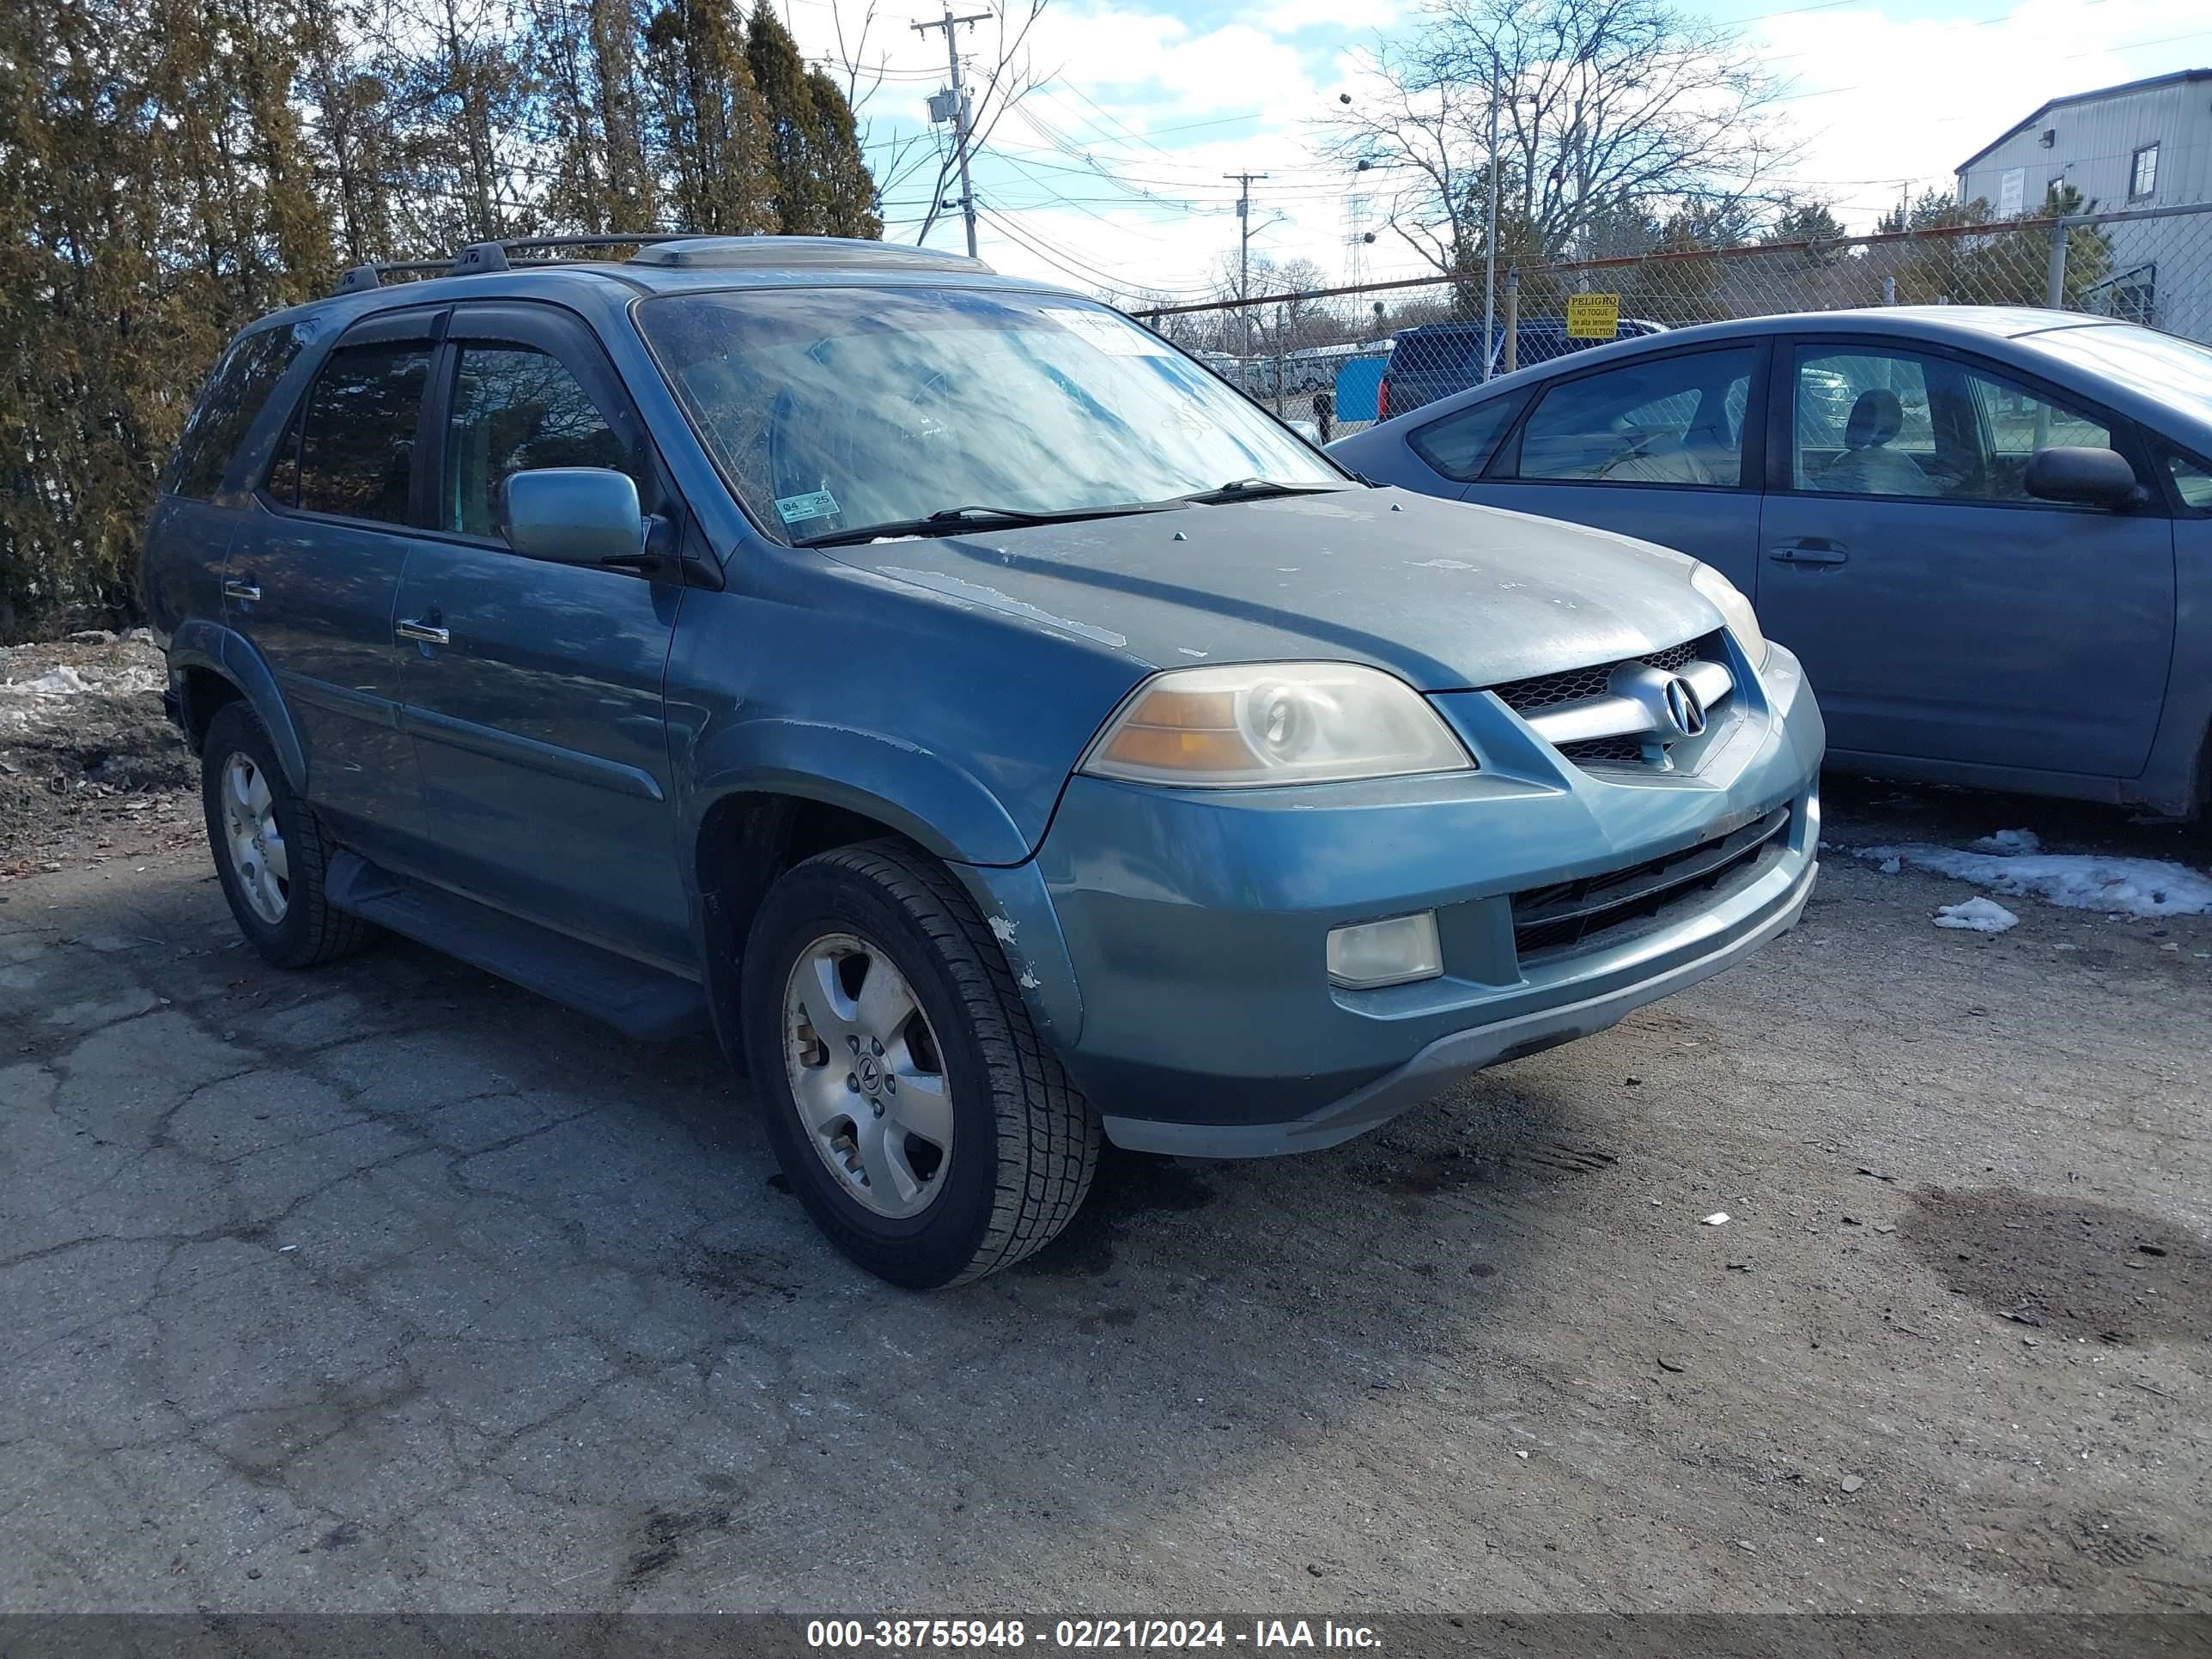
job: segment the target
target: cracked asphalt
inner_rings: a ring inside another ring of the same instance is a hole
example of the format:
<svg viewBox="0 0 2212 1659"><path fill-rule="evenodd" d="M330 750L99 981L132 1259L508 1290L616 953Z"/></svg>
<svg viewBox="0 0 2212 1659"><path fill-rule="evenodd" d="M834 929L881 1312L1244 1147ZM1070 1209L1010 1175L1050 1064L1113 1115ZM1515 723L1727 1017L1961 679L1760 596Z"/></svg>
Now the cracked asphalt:
<svg viewBox="0 0 2212 1659"><path fill-rule="evenodd" d="M1493 1072L1377 1134L1328 1152L1243 1167L1115 1157L1073 1231L1024 1268L957 1292L917 1298L860 1277L819 1241L775 1176L746 1096L708 1045L634 1047L466 968L394 940L332 970L285 975L240 947L202 850L149 843L0 884L0 1606L7 1610L769 1609L815 1613L1622 1610L2212 1608L2212 1200L2205 1055L2212 1028L2212 920L2130 924L2017 901L2021 927L1997 939L1935 931L1929 915L1967 890L1913 872L1883 876L1839 849L1903 830L1935 840L2034 823L2057 850L2088 842L2204 860L2203 832L2127 828L2117 816L1832 785L1831 851L1807 921L1753 963L1586 1042Z"/></svg>

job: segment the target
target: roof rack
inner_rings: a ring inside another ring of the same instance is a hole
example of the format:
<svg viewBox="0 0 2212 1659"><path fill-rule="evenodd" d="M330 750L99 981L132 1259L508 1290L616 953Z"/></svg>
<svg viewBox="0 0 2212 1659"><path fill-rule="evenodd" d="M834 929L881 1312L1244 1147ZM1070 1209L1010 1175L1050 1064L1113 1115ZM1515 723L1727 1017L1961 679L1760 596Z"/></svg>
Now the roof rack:
<svg viewBox="0 0 2212 1659"><path fill-rule="evenodd" d="M509 255L623 246L639 248L626 263L665 268L718 268L898 264L909 269L989 270L980 260L900 244L828 237L702 234L693 231L555 235L483 241L468 245L452 260L387 261L357 265L345 271L332 293L340 295L380 288L386 276L475 275L503 271L516 268ZM522 260L523 265L557 263L552 260Z"/></svg>

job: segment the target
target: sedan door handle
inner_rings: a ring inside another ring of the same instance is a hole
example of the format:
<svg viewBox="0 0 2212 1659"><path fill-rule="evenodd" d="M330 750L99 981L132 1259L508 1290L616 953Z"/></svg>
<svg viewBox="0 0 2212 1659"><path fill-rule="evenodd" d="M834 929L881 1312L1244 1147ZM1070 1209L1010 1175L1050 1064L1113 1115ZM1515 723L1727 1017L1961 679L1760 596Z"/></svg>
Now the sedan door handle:
<svg viewBox="0 0 2212 1659"><path fill-rule="evenodd" d="M450 643L450 631L431 621L403 621L395 623L394 633L401 639L429 645L444 646Z"/></svg>
<svg viewBox="0 0 2212 1659"><path fill-rule="evenodd" d="M1807 538L1778 544L1770 550L1769 557L1776 562L1814 565L1839 565L1848 561L1848 550L1841 544L1821 538Z"/></svg>
<svg viewBox="0 0 2212 1659"><path fill-rule="evenodd" d="M258 586L250 580L234 580L223 582L222 591L226 598L242 602L252 602L259 600L262 595Z"/></svg>

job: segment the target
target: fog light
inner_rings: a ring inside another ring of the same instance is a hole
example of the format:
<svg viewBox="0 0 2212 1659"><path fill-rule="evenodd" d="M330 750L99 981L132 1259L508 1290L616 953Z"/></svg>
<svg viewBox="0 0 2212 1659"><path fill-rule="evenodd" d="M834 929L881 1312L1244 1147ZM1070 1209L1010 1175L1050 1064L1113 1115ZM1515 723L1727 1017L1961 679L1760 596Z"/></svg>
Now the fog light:
<svg viewBox="0 0 2212 1659"><path fill-rule="evenodd" d="M1441 952L1434 912L1425 911L1416 915L1334 928L1327 937L1327 967L1331 982L1349 988L1370 988L1437 976L1442 973Z"/></svg>

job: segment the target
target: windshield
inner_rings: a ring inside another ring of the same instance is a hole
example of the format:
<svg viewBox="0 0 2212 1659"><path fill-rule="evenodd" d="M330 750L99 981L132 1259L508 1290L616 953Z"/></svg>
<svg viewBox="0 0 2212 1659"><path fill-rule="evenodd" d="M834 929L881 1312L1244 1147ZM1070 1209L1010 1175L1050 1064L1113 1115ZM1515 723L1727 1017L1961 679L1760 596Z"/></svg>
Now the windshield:
<svg viewBox="0 0 2212 1659"><path fill-rule="evenodd" d="M2212 349L2185 339L2134 325L2060 326L2028 336L2021 342L2062 360L2106 374L2183 411L2199 422L2212 427Z"/></svg>
<svg viewBox="0 0 2212 1659"><path fill-rule="evenodd" d="M638 307L639 325L727 479L757 520L795 542L971 507L1060 514L1164 500L1249 478L1324 487L1348 484L1343 474L1206 369L1115 312L1078 299L1006 292L872 288L731 290L654 297Z"/></svg>

